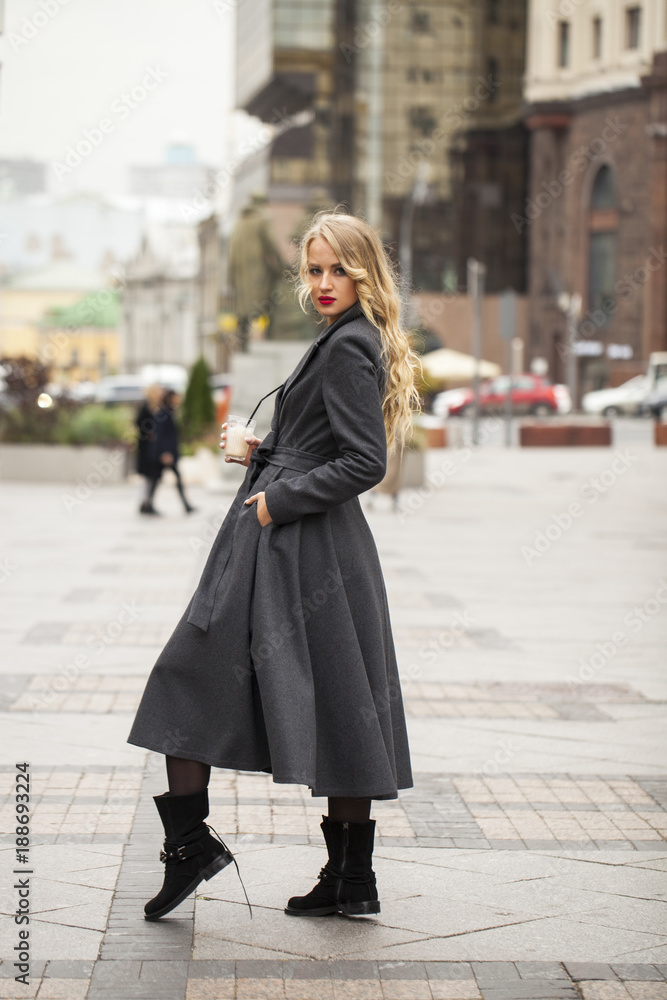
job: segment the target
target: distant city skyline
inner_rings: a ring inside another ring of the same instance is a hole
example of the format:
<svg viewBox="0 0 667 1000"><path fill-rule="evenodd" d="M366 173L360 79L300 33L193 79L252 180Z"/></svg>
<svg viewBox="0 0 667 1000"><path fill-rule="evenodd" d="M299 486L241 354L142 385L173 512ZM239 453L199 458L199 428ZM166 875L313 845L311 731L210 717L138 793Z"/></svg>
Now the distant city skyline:
<svg viewBox="0 0 667 1000"><path fill-rule="evenodd" d="M6 0L4 34L0 39L0 158L29 158L47 163L47 190L58 196L85 190L111 196L129 193L128 167L162 165L170 142L184 140L194 146L197 162L216 168L257 128L251 119L233 111L234 7L207 0L192 0L186 5L180 0L118 0L112 5L83 3L77 0Z"/></svg>

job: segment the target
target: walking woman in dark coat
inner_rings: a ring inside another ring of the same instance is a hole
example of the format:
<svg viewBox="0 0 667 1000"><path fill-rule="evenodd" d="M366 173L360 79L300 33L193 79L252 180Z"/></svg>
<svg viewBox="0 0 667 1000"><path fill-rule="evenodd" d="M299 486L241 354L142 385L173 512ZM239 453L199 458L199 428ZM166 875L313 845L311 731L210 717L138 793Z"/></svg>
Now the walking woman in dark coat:
<svg viewBox="0 0 667 1000"><path fill-rule="evenodd" d="M163 388L155 383L147 388L146 397L137 414L135 423L137 428L137 472L145 478L144 492L139 513L155 515L158 513L153 506L153 499L162 471L157 417L163 402Z"/></svg>
<svg viewBox="0 0 667 1000"><path fill-rule="evenodd" d="M344 214L319 215L302 240L299 295L304 306L308 296L327 323L278 393L270 432L262 442L249 436L245 478L215 540L197 590L152 671L128 741L166 755L169 792L154 798L165 829L165 882L159 894L145 906L146 919L158 919L233 859L223 844L212 837L206 824L210 766L272 773L274 782L306 784L315 796L328 796L328 814L321 823L329 857L312 892L289 900L286 912L293 915L364 914L380 912L372 859L375 822L370 819L371 799L396 799L398 789L412 786L408 743L385 588L375 544L357 498L384 478L387 447L401 446L418 399L414 376L416 359L399 324L399 304L391 269L379 238L365 222Z"/></svg>

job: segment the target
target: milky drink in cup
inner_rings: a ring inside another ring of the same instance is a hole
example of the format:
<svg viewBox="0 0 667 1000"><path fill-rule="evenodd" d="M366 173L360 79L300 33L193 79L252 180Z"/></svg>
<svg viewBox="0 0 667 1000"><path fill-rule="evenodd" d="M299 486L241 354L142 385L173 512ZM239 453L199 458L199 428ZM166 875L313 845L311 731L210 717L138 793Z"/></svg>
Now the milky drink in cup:
<svg viewBox="0 0 667 1000"><path fill-rule="evenodd" d="M225 453L226 457L237 459L245 459L248 447L248 443L245 439L252 436L256 422L252 419L249 423L243 418L230 415L227 419Z"/></svg>

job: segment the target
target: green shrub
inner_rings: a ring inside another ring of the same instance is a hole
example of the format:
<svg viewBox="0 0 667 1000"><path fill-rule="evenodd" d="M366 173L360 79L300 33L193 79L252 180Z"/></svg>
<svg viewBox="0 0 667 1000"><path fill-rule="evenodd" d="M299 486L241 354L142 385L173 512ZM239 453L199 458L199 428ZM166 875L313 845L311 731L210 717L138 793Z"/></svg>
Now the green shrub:
<svg viewBox="0 0 667 1000"><path fill-rule="evenodd" d="M189 440L203 436L213 423L215 418L215 408L211 391L208 382L211 373L208 365L204 358L200 357L194 364L191 370L188 383L183 401L181 414L183 437Z"/></svg>
<svg viewBox="0 0 667 1000"><path fill-rule="evenodd" d="M107 407L96 404L90 404L82 407L76 411L66 420L61 423L58 435L58 442L65 444L94 445L108 446L121 444L129 445L134 442L136 435L134 424L134 413L132 407Z"/></svg>

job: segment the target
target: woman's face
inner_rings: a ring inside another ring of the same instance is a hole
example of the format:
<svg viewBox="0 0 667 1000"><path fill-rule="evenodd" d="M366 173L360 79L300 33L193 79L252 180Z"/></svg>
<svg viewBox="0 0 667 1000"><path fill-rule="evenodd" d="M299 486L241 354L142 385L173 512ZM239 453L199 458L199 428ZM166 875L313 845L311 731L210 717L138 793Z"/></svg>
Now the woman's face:
<svg viewBox="0 0 667 1000"><path fill-rule="evenodd" d="M318 312L327 318L329 325L354 304L358 299L355 281L348 276L329 243L322 237L317 237L311 241L308 250L308 277L310 284L310 295L313 303Z"/></svg>

